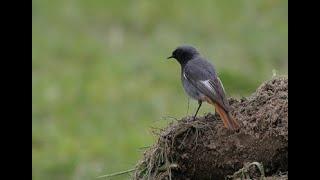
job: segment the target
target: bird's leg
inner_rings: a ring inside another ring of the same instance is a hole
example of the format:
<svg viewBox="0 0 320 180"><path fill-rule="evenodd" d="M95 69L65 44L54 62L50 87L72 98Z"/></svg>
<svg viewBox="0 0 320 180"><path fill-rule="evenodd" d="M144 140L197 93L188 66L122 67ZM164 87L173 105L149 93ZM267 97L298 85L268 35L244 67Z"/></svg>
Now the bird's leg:
<svg viewBox="0 0 320 180"><path fill-rule="evenodd" d="M195 119L198 112L202 104L202 101L200 100L198 100L198 103L199 105L194 116L194 120Z"/></svg>

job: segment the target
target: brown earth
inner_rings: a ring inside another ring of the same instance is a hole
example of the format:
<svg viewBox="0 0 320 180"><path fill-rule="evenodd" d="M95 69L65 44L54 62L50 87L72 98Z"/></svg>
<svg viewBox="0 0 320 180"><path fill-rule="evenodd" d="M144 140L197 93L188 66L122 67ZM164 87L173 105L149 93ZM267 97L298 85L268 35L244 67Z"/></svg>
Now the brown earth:
<svg viewBox="0 0 320 180"><path fill-rule="evenodd" d="M268 179L288 179L287 175L280 174L288 171L288 81L287 77L278 77L262 84L250 97L239 100L230 98L229 101L232 108L231 114L241 123L241 128L237 131L232 131L225 128L219 116L209 113L202 117L198 117L194 120L190 117L186 117L172 123L166 128L157 132L159 139L152 147L145 151L143 159L138 164L134 175L134 179L216 179L238 179L244 173L239 173L231 177L237 171L252 162L257 162L263 165L263 172L259 171L256 167L252 166L242 171L252 178L257 179L262 172Z"/></svg>

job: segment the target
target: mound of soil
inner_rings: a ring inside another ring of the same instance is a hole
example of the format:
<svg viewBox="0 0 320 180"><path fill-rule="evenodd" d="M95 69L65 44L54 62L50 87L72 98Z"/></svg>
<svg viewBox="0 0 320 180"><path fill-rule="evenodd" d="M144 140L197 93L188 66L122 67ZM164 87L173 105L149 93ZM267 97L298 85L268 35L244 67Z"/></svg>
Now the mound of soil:
<svg viewBox="0 0 320 180"><path fill-rule="evenodd" d="M143 159L138 164L133 178L137 179L223 179L227 178L232 179L237 179L236 172L243 168L247 163L258 162L263 166L263 172L259 171L253 167L243 170L252 178L258 178L262 172L269 177L266 179L287 179L287 175L279 175L283 172L288 171L288 81L287 77L278 77L262 84L250 97L239 100L230 98L229 101L232 108L231 114L241 123L241 128L236 131L232 131L225 128L219 116L214 114L209 113L203 117L197 117L195 120L191 117L186 117L172 123L166 128L157 132L159 136L157 143L145 151Z"/></svg>

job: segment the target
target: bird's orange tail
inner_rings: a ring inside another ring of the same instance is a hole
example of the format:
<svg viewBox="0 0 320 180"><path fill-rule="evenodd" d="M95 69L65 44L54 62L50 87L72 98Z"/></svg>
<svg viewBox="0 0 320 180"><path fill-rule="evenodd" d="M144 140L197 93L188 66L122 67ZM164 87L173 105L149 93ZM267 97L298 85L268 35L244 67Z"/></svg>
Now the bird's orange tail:
<svg viewBox="0 0 320 180"><path fill-rule="evenodd" d="M233 118L231 117L230 113L225 111L219 104L215 103L214 104L215 108L217 112L220 116L223 122L225 127L229 129L235 130L239 128L240 127L238 122Z"/></svg>

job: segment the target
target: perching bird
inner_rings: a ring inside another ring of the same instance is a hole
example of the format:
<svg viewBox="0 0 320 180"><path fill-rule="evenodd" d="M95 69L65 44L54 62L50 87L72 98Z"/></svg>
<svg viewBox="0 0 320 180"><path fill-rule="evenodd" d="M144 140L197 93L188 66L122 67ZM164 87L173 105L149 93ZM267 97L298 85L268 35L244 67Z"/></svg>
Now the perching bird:
<svg viewBox="0 0 320 180"><path fill-rule="evenodd" d="M230 106L225 96L224 88L221 81L217 75L214 66L210 64L207 60L203 58L200 54L194 47L190 46L180 46L173 51L171 56L166 59L174 58L180 63L181 67L181 78L184 89L189 96L194 99L197 100L199 105L195 113L194 118L195 118L201 106L203 101L204 101L215 106L215 110L220 116L226 128L234 130L239 128L239 123L235 119L231 117L230 110Z"/></svg>

